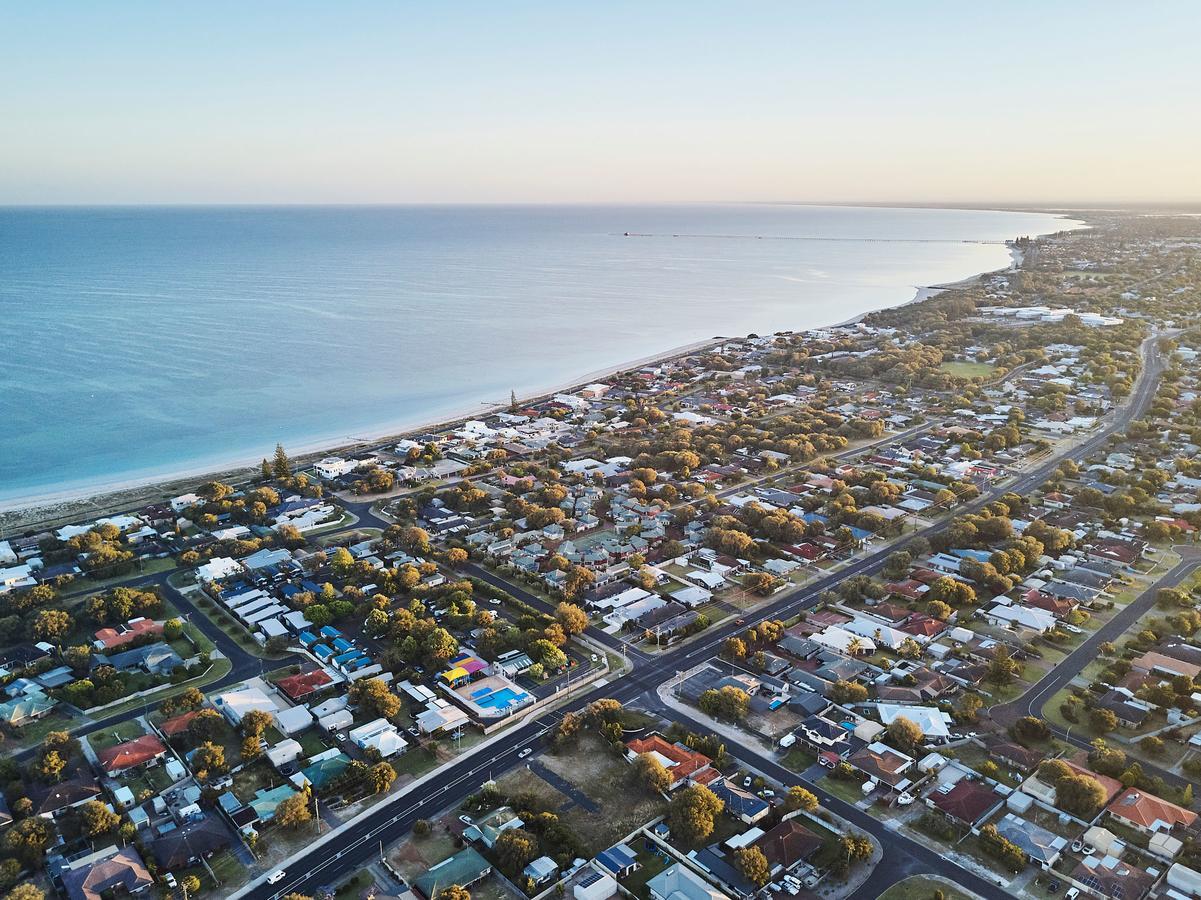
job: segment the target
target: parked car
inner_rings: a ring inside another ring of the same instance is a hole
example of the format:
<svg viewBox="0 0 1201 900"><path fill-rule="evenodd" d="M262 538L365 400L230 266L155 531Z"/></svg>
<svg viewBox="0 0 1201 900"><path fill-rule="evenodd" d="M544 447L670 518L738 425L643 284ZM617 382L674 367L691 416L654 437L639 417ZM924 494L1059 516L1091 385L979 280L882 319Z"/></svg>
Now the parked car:
<svg viewBox="0 0 1201 900"><path fill-rule="evenodd" d="M283 880L286 876L285 870L277 870L267 877L267 883L271 884L275 884Z"/></svg>
<svg viewBox="0 0 1201 900"><path fill-rule="evenodd" d="M529 756L533 752L533 748L528 747L519 752L519 758L525 758Z"/></svg>

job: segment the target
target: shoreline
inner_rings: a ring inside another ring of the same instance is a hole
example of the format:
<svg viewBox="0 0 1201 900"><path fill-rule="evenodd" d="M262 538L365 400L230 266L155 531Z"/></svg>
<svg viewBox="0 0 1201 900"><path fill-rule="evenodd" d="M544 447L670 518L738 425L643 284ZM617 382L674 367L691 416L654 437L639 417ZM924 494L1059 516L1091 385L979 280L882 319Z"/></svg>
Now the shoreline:
<svg viewBox="0 0 1201 900"><path fill-rule="evenodd" d="M244 481L256 474L261 456L255 458L235 457L182 468L177 471L153 473L52 489L36 489L28 494L0 499L0 533L38 527L89 515L105 514L165 499L206 480ZM377 425L363 438L351 439L330 436L315 438L288 449L293 460L310 460L394 442L415 432L443 431L470 419L481 418L509 408L507 403L452 409L432 419L411 419ZM596 370L519 399L523 403L533 403L637 367L664 362L733 339L729 336L715 336ZM1017 270L1024 262L1022 252L1009 244L1010 265L977 273L954 282L918 287L909 301L865 311L842 322L812 328L844 327L860 321L875 312L919 303L945 291L970 286L993 274ZM1068 219L1062 213L1055 218Z"/></svg>

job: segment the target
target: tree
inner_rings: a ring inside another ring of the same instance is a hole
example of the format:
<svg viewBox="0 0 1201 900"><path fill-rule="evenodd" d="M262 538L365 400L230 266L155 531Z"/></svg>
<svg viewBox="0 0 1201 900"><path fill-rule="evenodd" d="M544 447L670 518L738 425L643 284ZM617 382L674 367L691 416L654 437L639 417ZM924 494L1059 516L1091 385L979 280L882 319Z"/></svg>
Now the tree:
<svg viewBox="0 0 1201 900"><path fill-rule="evenodd" d="M422 642L422 651L427 661L435 665L444 663L457 653L459 648L458 642L445 628L437 627L429 632Z"/></svg>
<svg viewBox="0 0 1201 900"><path fill-rule="evenodd" d="M224 718L214 709L203 709L196 712L195 716L188 722L188 732L193 739L199 741L210 741L216 738L224 729Z"/></svg>
<svg viewBox="0 0 1201 900"><path fill-rule="evenodd" d="M240 747L240 755L243 761L249 763L259 758L262 754L262 738L256 734L247 734L243 740Z"/></svg>
<svg viewBox="0 0 1201 900"><path fill-rule="evenodd" d="M924 739L924 735L920 727L912 720L903 716L897 716L887 727L888 735L894 746L905 752L909 752L918 747Z"/></svg>
<svg viewBox="0 0 1201 900"><path fill-rule="evenodd" d="M715 818L724 808L724 803L703 785L692 785L677 792L669 804L668 815L669 826L673 835L685 845L694 846L699 844L712 833L715 823Z"/></svg>
<svg viewBox="0 0 1201 900"><path fill-rule="evenodd" d="M725 640L721 653L725 658L733 660L739 660L745 658L747 651L746 643L742 639L731 636Z"/></svg>
<svg viewBox="0 0 1201 900"><path fill-rule="evenodd" d="M497 838L493 848L500 868L511 876L516 876L523 868L539 854L539 844L533 835L521 828L507 829Z"/></svg>
<svg viewBox="0 0 1201 900"><path fill-rule="evenodd" d="M1040 718L1032 716L1023 716L1013 726L1013 734L1018 740L1028 742L1039 742L1049 740L1051 732L1048 724Z"/></svg>
<svg viewBox="0 0 1201 900"><path fill-rule="evenodd" d="M192 760L193 771L203 780L213 773L223 772L226 768L225 756L223 747L210 741L205 741L196 751Z"/></svg>
<svg viewBox="0 0 1201 900"><path fill-rule="evenodd" d="M172 618L165 621L163 627L163 638L168 641L178 640L183 634L184 630L182 619L177 618Z"/></svg>
<svg viewBox="0 0 1201 900"><path fill-rule="evenodd" d="M202 887L199 877L195 875L187 875L179 880L179 884L188 897L195 897Z"/></svg>
<svg viewBox="0 0 1201 900"><path fill-rule="evenodd" d="M459 885L455 884L438 890L434 897L434 900L471 900L471 894L467 889Z"/></svg>
<svg viewBox="0 0 1201 900"><path fill-rule="evenodd" d="M968 692L961 695L956 705L955 714L958 719L963 722L973 722L977 721L980 710L983 706L983 700L979 694L972 692Z"/></svg>
<svg viewBox="0 0 1201 900"><path fill-rule="evenodd" d="M1007 646L1003 644L998 644L991 659L988 664L985 678L995 685L1005 685L1010 683L1020 674L1022 667L1020 663L1013 659Z"/></svg>
<svg viewBox="0 0 1201 900"><path fill-rule="evenodd" d="M243 715L240 724L242 734L249 736L261 736L267 728L271 726L274 720L271 714L263 710L251 710Z"/></svg>
<svg viewBox="0 0 1201 900"><path fill-rule="evenodd" d="M635 782L641 786L649 793L664 793L669 789L672 783L672 778L668 771L656 757L648 753L641 753L635 759L632 766L632 776Z"/></svg>
<svg viewBox="0 0 1201 900"><path fill-rule="evenodd" d="M81 824L88 837L93 838L114 830L120 823L120 817L104 804L95 800L91 800L82 805L80 809Z"/></svg>
<svg viewBox="0 0 1201 900"><path fill-rule="evenodd" d="M926 607L927 614L942 621L947 621L952 614L953 610L946 602L939 600L931 600Z"/></svg>
<svg viewBox="0 0 1201 900"><path fill-rule="evenodd" d="M57 782L61 776L66 766L66 761L57 750L49 750L43 754L35 765L35 769L40 779L46 782Z"/></svg>
<svg viewBox="0 0 1201 900"><path fill-rule="evenodd" d="M758 847L750 846L736 850L734 856L735 864L745 878L757 887L762 887L770 881L771 868L763 852Z"/></svg>
<svg viewBox="0 0 1201 900"><path fill-rule="evenodd" d="M700 694L699 703L701 710L710 716L731 721L740 721L746 718L749 707L749 695L741 689L730 685L726 685L719 689L709 689Z"/></svg>
<svg viewBox="0 0 1201 900"><path fill-rule="evenodd" d="M572 635L583 632L588 627L588 615L577 605L566 602L562 602L557 605L555 615L556 619L566 634Z"/></svg>
<svg viewBox="0 0 1201 900"><path fill-rule="evenodd" d="M1116 714L1111 710L1103 708L1092 708L1089 712L1089 721L1091 729L1099 734L1105 734L1114 730L1118 724Z"/></svg>
<svg viewBox="0 0 1201 900"><path fill-rule="evenodd" d="M386 683L376 677L355 681L348 690L348 698L352 704L377 717L392 718L400 711L401 701L388 687Z"/></svg>
<svg viewBox="0 0 1201 900"><path fill-rule="evenodd" d="M44 852L52 837L52 826L49 821L40 816L31 816L14 823L4 835L3 842L8 852L22 860L29 867L41 862Z"/></svg>
<svg viewBox="0 0 1201 900"><path fill-rule="evenodd" d="M388 791L397 777L397 773L389 763L382 761L371 767L369 771L369 778L375 793L380 794Z"/></svg>
<svg viewBox="0 0 1201 900"><path fill-rule="evenodd" d="M294 794L281 801L277 806L272 820L282 827L295 829L311 821L313 817L310 801L310 797L307 791L303 791Z"/></svg>
<svg viewBox="0 0 1201 900"><path fill-rule="evenodd" d="M830 691L830 699L837 704L846 704L864 702L868 696L868 691L865 686L857 682L839 680L832 685Z"/></svg>
<svg viewBox="0 0 1201 900"><path fill-rule="evenodd" d="M71 617L66 611L58 609L43 609L38 612L33 620L32 629L35 636L40 640L57 643L70 632L73 622Z"/></svg>
<svg viewBox="0 0 1201 900"><path fill-rule="evenodd" d="M1108 795L1104 787L1094 778L1088 775L1073 773L1059 779L1055 785L1057 805L1066 811L1082 819L1091 820L1106 802Z"/></svg>
<svg viewBox="0 0 1201 900"><path fill-rule="evenodd" d="M4 900L45 900L45 894L43 890L31 883L25 882L14 887L4 896Z"/></svg>
<svg viewBox="0 0 1201 900"><path fill-rule="evenodd" d="M282 445L277 443L274 454L272 466L272 474L278 479L286 479L290 477L292 469L291 462Z"/></svg>
<svg viewBox="0 0 1201 900"><path fill-rule="evenodd" d="M764 596L770 595L776 580L769 573L763 572L749 572L743 577L742 586L746 591Z"/></svg>
<svg viewBox="0 0 1201 900"><path fill-rule="evenodd" d="M784 806L787 811L801 810L810 813L815 812L819 804L818 798L810 791L798 785L793 785L788 791L784 801Z"/></svg>

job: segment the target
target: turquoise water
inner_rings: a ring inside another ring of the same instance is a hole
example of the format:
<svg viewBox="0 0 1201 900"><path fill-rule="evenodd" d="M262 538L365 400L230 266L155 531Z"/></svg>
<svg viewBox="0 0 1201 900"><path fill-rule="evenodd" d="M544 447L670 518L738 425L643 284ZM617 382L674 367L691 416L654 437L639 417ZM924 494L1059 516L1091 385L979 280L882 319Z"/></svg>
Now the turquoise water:
<svg viewBox="0 0 1201 900"><path fill-rule="evenodd" d="M486 688L478 692L480 696L473 694L472 699L479 707L502 710L527 698L528 694L505 687L491 692Z"/></svg>
<svg viewBox="0 0 1201 900"><path fill-rule="evenodd" d="M0 500L261 458L279 441L291 446L377 435L395 423L416 422L538 391L597 370L712 336L812 327L909 300L915 288L1005 266L1010 256L1002 244L972 243L1059 230L1065 222L1048 215L986 211L852 208L726 204L628 207L489 206L472 207L0 209L0 307L7 327L0 360Z"/></svg>

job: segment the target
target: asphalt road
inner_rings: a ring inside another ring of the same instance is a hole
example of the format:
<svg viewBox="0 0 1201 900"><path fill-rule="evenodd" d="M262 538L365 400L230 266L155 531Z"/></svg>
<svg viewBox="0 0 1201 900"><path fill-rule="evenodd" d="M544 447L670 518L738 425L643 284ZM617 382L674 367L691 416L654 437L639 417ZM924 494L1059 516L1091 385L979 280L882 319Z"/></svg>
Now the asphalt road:
<svg viewBox="0 0 1201 900"><path fill-rule="evenodd" d="M538 744L563 712L580 710L595 698L612 697L626 704L650 694L644 705L655 705L654 690L666 680L714 656L725 639L740 632L754 622L791 616L815 604L822 593L848 577L872 573L882 567L892 549L887 547L861 557L840 570L790 592L757 610L746 626L732 621L707 632L705 638L645 660L625 675L568 701L558 710L501 733L496 741L453 767L435 772L417 788L404 791L380 803L360 819L337 831L315 851L287 864L285 878L270 886L263 877L233 896L264 900L296 892L312 895L366 864L385 847L403 837L417 818L433 818L518 762L520 749ZM1150 338L1143 346L1144 366L1128 403L1115 412L1098 433L1063 454L1054 455L1015 481L989 489L957 511L962 514L980 508L1008 491L1026 495L1051 476L1064 458L1083 459L1145 412L1150 403L1164 365ZM883 827L882 823L830 797L831 807L894 849L889 852L909 855L899 866L878 866L868 883L880 890L911 873L926 872L943 874L991 898L1007 895L936 853ZM790 783L800 783L799 777L766 759L757 759ZM949 519L925 528L920 534L933 535L949 527Z"/></svg>

